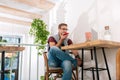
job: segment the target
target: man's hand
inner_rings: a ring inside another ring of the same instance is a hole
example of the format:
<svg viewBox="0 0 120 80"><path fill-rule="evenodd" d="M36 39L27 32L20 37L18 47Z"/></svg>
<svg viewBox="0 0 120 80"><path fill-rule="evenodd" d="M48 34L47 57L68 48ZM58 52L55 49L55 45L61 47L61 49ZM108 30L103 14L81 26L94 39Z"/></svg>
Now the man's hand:
<svg viewBox="0 0 120 80"><path fill-rule="evenodd" d="M60 39L64 40L65 39L67 38L69 33L65 32L66 33L61 33L60 35Z"/></svg>

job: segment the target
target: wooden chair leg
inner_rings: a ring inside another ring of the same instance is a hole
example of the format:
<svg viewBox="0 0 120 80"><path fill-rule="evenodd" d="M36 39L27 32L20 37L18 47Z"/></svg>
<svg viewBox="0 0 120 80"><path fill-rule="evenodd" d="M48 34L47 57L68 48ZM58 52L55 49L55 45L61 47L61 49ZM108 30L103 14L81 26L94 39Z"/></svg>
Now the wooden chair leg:
<svg viewBox="0 0 120 80"><path fill-rule="evenodd" d="M46 71L44 75L44 80L46 80Z"/></svg>
<svg viewBox="0 0 120 80"><path fill-rule="evenodd" d="M45 77L44 80L49 80L49 75L46 71L45 73Z"/></svg>
<svg viewBox="0 0 120 80"><path fill-rule="evenodd" d="M78 80L78 69L77 67L75 71L76 72L72 71L72 76L73 74L72 79L73 80Z"/></svg>
<svg viewBox="0 0 120 80"><path fill-rule="evenodd" d="M76 80L78 80L78 68L76 68Z"/></svg>

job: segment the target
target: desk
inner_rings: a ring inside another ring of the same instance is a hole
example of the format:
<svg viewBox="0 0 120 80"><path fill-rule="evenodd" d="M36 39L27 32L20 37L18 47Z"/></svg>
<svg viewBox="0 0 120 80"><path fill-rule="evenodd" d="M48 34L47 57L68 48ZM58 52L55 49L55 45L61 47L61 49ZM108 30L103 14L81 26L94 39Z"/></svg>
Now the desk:
<svg viewBox="0 0 120 80"><path fill-rule="evenodd" d="M5 74L4 64L5 54L6 52L11 53L22 51L26 48L23 47L13 46L0 46L0 52L2 53L2 57L1 68L1 80L4 80L4 72Z"/></svg>
<svg viewBox="0 0 120 80"><path fill-rule="evenodd" d="M94 40L96 41L92 41L80 43L67 46L62 47L61 49L64 50L72 50L77 49L78 50L82 50L82 55L83 65L84 63L84 50L87 50L85 49L89 50L93 50L94 51L95 65L95 69L97 70L93 70L97 72L96 73L97 80L99 80L99 71L98 73L99 69L98 67L97 56L96 49L99 49L97 48L102 49L104 59L106 67L107 68L101 68L101 70L107 70L108 75L109 79L110 80L111 80L111 78L108 65L107 62L107 61L104 48L120 48L120 42L109 41L105 40ZM82 80L83 80L83 74L84 66L82 66ZM94 73L93 76L93 80L96 79L94 77ZM92 51L91 52L92 54Z"/></svg>

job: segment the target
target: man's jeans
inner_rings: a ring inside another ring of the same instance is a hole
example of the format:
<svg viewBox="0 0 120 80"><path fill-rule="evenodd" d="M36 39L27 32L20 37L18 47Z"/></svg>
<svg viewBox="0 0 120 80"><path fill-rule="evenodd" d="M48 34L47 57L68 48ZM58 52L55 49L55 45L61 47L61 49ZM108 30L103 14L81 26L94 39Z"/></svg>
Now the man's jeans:
<svg viewBox="0 0 120 80"><path fill-rule="evenodd" d="M73 65L75 68L77 65L77 60L72 58L69 54L70 53L66 53L57 47L55 46L54 46L50 48L48 55L48 63L50 67L61 67L63 70L63 75L62 80L71 80L72 78L72 69Z"/></svg>

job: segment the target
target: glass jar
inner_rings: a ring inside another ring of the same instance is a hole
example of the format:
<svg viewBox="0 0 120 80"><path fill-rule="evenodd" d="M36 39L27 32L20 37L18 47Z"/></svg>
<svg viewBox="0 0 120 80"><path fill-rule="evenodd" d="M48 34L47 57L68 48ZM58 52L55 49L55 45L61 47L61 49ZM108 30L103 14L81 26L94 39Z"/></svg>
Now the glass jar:
<svg viewBox="0 0 120 80"><path fill-rule="evenodd" d="M105 26L104 39L105 40L111 40L111 32L109 26Z"/></svg>

